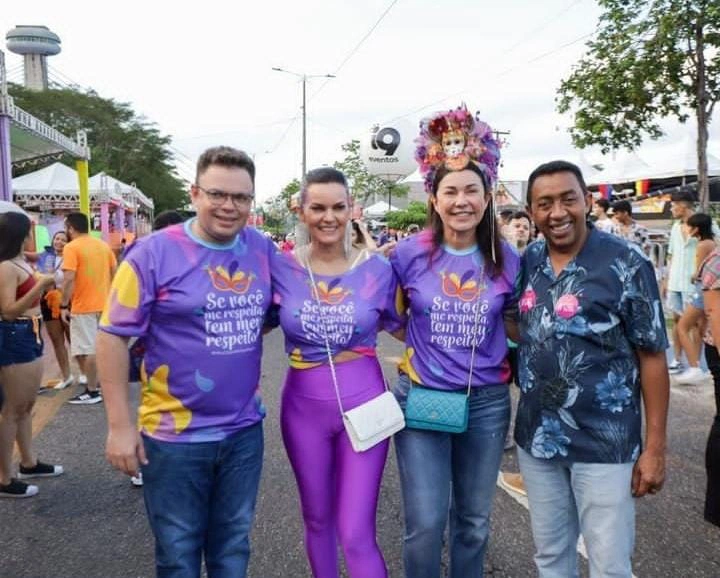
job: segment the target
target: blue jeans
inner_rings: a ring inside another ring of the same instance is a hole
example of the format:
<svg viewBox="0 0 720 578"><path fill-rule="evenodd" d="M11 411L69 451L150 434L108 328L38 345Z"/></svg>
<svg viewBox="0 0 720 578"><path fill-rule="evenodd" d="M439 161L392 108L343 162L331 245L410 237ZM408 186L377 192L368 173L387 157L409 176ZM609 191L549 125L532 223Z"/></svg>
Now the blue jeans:
<svg viewBox="0 0 720 578"><path fill-rule="evenodd" d="M460 434L411 429L407 428L395 435L395 444L402 490L405 517L404 562L405 575L409 578L440 578L442 541L449 514L450 520L450 578L481 578L484 573L483 563L488 540L490 514L510 416L510 398L507 384L473 389L470 396L468 430ZM410 379L402 374L394 391L400 405L404 408L410 385Z"/></svg>
<svg viewBox="0 0 720 578"><path fill-rule="evenodd" d="M142 468L144 487L144 498L150 524L156 540L156 569L158 578L199 578L201 574L201 561L204 554L208 578L241 578L246 576L249 554L249 535L253 520L256 500L260 480L263 452L263 425L259 423L242 430L219 442L175 443L160 441L144 436L144 446L149 463Z"/></svg>
<svg viewBox="0 0 720 578"><path fill-rule="evenodd" d="M528 494L532 531L537 552L534 558L541 578L575 578L579 577L577 549L578 536L582 533L588 555L591 578L632 578L631 559L634 546L635 524L635 503L631 493L631 484L633 463L619 464L589 463L558 463L548 460L535 458L518 447L519 465Z"/></svg>

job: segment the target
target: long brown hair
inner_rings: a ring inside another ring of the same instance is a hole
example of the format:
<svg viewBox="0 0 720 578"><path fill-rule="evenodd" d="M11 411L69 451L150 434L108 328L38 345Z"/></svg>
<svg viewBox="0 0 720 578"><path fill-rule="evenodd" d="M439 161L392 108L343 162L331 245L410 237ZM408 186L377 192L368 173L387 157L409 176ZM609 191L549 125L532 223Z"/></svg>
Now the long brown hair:
<svg viewBox="0 0 720 578"><path fill-rule="evenodd" d="M480 176L486 194L490 197L483 216L475 231L476 241L484 260L486 273L493 279L502 273L504 261L501 243L501 237L498 224L496 221L494 199L491 193L487 178L481 169L472 162L465 168L474 172ZM442 220L431 202L428 202L428 226L431 230L433 246L430 256L430 265L435 254L444 242L444 229ZM440 182L451 171L442 165L437 171L433 179L431 195L436 198ZM494 260L493 257L493 244L494 246Z"/></svg>

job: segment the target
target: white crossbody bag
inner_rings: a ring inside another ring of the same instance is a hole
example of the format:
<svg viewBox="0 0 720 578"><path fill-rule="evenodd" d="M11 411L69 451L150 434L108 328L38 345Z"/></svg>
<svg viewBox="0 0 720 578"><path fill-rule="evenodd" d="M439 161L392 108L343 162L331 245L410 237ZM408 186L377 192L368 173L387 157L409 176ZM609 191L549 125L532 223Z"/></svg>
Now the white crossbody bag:
<svg viewBox="0 0 720 578"><path fill-rule="evenodd" d="M313 296L318 305L318 310L323 323L323 335L334 387L344 426L355 452L361 452L366 451L405 427L404 415L394 395L390 392L386 381L383 376L385 392L353 409L345 411L342 404L334 362L329 341L327 327L324 321L322 306L312 270L308 253L306 261L312 287Z"/></svg>

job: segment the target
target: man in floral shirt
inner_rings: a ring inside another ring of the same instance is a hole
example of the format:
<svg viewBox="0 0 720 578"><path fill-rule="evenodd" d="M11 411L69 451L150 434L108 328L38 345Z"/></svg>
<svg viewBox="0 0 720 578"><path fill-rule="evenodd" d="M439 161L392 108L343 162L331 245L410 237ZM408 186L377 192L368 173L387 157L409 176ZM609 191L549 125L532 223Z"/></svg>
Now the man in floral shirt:
<svg viewBox="0 0 720 578"><path fill-rule="evenodd" d="M521 334L519 379L521 392L515 432L520 466L527 489L540 578L577 575L577 538L582 533L588 550L591 577L610 576L630 578L635 522L633 498L660 491L664 480L666 431L669 385L665 352L667 345L663 313L653 269L638 247L598 230L586 221L592 200L579 169L571 163L556 161L539 166L529 177L527 207L544 239L530 245L523 257L518 284ZM646 412L646 447L641 446L641 398Z"/></svg>

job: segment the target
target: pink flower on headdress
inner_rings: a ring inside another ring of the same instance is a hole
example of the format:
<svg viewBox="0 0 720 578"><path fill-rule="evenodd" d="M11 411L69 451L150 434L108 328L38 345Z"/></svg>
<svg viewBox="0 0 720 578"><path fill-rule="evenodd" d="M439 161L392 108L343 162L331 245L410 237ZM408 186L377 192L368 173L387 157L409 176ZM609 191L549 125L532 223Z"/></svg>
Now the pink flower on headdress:
<svg viewBox="0 0 720 578"><path fill-rule="evenodd" d="M555 313L560 317L564 319L569 319L576 315L579 309L579 302L576 296L572 294L565 294L560 297L555 305Z"/></svg>
<svg viewBox="0 0 720 578"><path fill-rule="evenodd" d="M523 294L519 302L519 309L521 313L526 313L535 307L536 303L536 294L532 288L533 287L528 287Z"/></svg>

